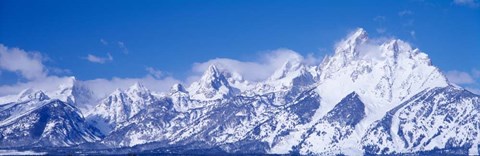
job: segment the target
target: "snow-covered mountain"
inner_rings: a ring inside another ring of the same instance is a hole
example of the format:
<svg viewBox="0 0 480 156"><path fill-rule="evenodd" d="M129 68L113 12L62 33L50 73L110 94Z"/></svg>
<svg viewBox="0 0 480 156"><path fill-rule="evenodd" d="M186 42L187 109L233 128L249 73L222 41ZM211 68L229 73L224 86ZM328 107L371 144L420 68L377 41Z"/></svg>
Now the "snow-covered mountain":
<svg viewBox="0 0 480 156"><path fill-rule="evenodd" d="M58 90L45 93L49 96L55 99L58 99L64 102L69 103L74 105L78 108L83 112L87 112L89 110L93 107L92 103L95 103L97 99L94 95L94 93L85 85L81 82L77 81L75 77L68 77L58 87Z"/></svg>
<svg viewBox="0 0 480 156"><path fill-rule="evenodd" d="M102 134L95 128L87 124L79 110L71 104L55 99L50 99L46 94L41 91L35 91L28 89L19 94L18 101L0 105L0 146L5 147L44 146L66 147L100 140Z"/></svg>
<svg viewBox="0 0 480 156"><path fill-rule="evenodd" d="M480 96L474 94L461 88L452 86L434 88L420 93L389 111L382 119L377 121L369 127L368 131L362 139L362 145L366 152L371 153L410 152L427 151L446 151L450 150L465 154L468 150L472 154L478 154L480 124Z"/></svg>
<svg viewBox="0 0 480 156"><path fill-rule="evenodd" d="M120 123L125 122L142 111L145 107L154 103L157 101L157 97L156 97L146 88L142 84L136 83L126 90L124 91L117 89L102 101L98 105L94 107L88 117L89 122L98 128L106 135Z"/></svg>
<svg viewBox="0 0 480 156"><path fill-rule="evenodd" d="M8 96L0 98L3 103L0 107L0 144L4 147L43 146L67 146L74 150L107 148L128 149L127 152L156 152L179 153L215 151L233 153L314 154L326 155L341 154L358 155L359 153L370 154L421 153L432 154L478 154L480 143L480 97L449 82L441 72L431 62L428 55L398 39L381 40L369 39L366 31L359 28L336 45L335 52L317 65L307 64L299 57L289 59L266 80L259 82L248 82L237 73L231 72L215 65L210 65L200 79L186 88L181 84L175 84L168 93L155 93L138 83L125 90L117 89L108 96L98 102L90 100L93 96L88 88L72 79L59 87L59 91L48 94L27 90L16 96ZM95 103L95 107L83 107L84 103ZM82 108L82 112L76 108Z"/></svg>
<svg viewBox="0 0 480 156"><path fill-rule="evenodd" d="M239 89L232 86L228 80L225 72L221 72L215 65L210 65L207 70L202 76L199 81L193 82L188 89L191 98L201 100L212 100L224 98L235 95L239 92Z"/></svg>

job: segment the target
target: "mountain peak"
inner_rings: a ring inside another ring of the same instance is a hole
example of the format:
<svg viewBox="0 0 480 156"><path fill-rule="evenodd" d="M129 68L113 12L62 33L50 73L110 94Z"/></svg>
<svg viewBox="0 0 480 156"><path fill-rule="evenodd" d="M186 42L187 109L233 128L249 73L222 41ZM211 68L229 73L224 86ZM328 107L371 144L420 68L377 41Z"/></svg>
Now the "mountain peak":
<svg viewBox="0 0 480 156"><path fill-rule="evenodd" d="M341 48L338 50L348 50L348 48L359 44L365 43L368 39L368 33L362 28L357 28L354 32L350 33L344 40L340 42L339 48ZM335 51L338 52L342 52L340 51Z"/></svg>
<svg viewBox="0 0 480 156"><path fill-rule="evenodd" d="M119 94L124 92L119 88L116 88L111 94L112 95L114 95Z"/></svg>
<svg viewBox="0 0 480 156"><path fill-rule="evenodd" d="M138 82L136 82L131 86L129 87L128 91L137 91L141 92L149 90L144 86L144 85Z"/></svg>
<svg viewBox="0 0 480 156"><path fill-rule="evenodd" d="M74 90L78 82L74 76L64 78L63 83L61 83L58 87L58 89L52 97L52 98L59 99L62 101L73 104L74 102L75 104Z"/></svg>
<svg viewBox="0 0 480 156"><path fill-rule="evenodd" d="M138 82L136 82L129 88L134 88L135 89L139 88L143 88L143 85Z"/></svg>
<svg viewBox="0 0 480 156"><path fill-rule="evenodd" d="M254 89L256 92L263 93L283 91L291 91L301 89L307 86L309 86L315 83L314 77L312 73L317 71L309 71L309 67L302 63L302 58L294 58L287 61L269 77L267 81L257 84Z"/></svg>
<svg viewBox="0 0 480 156"><path fill-rule="evenodd" d="M67 77L64 82L65 83L63 83L59 85L59 89L62 90L66 88L72 88L75 84L77 81L75 77L73 76L69 76L71 77Z"/></svg>
<svg viewBox="0 0 480 156"><path fill-rule="evenodd" d="M43 91L39 90L36 91L30 88L24 90L20 93L19 93L18 97L18 101L25 101L36 100L41 101L49 99L49 98Z"/></svg>
<svg viewBox="0 0 480 156"><path fill-rule="evenodd" d="M223 74L223 73L220 72L216 66L212 64L213 65L210 65L204 73L199 81L199 83L205 87L212 87L216 89L217 89L222 85L228 85L228 82Z"/></svg>
<svg viewBox="0 0 480 156"><path fill-rule="evenodd" d="M170 92L173 93L182 92L186 93L187 92L183 85L176 83L178 84L175 84L171 87Z"/></svg>
<svg viewBox="0 0 480 156"><path fill-rule="evenodd" d="M188 92L191 93L191 94L193 98L202 99L216 99L224 97L224 96L233 94L233 88L228 81L226 77L216 66L212 64L207 69L202 76L199 81L193 82L188 89Z"/></svg>
<svg viewBox="0 0 480 156"><path fill-rule="evenodd" d="M221 77L221 76L223 77L222 73L219 70L216 66L217 65L211 64L207 69L202 76L201 80L208 81L212 80L213 79L217 79Z"/></svg>
<svg viewBox="0 0 480 156"><path fill-rule="evenodd" d="M361 28L357 28L348 38L350 39L348 40L363 40L368 38L368 35L365 29Z"/></svg>
<svg viewBox="0 0 480 156"><path fill-rule="evenodd" d="M301 59L299 58L292 58L294 59L287 60L282 66L282 67L275 71L273 75L268 79L273 80L278 80L286 77L291 73L301 70L303 70L305 66L301 63Z"/></svg>
<svg viewBox="0 0 480 156"><path fill-rule="evenodd" d="M357 30L348 35L345 39L341 41L336 45L335 54L336 55L338 60L342 65L342 66L355 59L358 58L359 54L358 46L367 42L368 38L368 35L366 31L362 28L357 28Z"/></svg>
<svg viewBox="0 0 480 156"><path fill-rule="evenodd" d="M214 73L218 73L219 71L215 64L213 64L209 65L209 67L207 68L207 72Z"/></svg>

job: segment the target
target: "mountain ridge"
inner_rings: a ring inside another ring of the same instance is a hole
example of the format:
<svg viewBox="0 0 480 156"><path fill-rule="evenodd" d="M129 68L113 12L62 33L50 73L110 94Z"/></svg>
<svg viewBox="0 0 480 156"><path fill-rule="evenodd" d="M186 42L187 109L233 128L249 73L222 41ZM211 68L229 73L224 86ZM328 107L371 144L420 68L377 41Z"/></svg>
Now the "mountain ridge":
<svg viewBox="0 0 480 156"><path fill-rule="evenodd" d="M69 144L54 145L72 147L83 144L100 145L105 148L127 148L136 152L175 149L175 147L188 147L183 151L213 149L229 153L314 154L375 154L385 154L431 152L447 152L452 149L469 154L478 154L480 126L480 96L453 85L431 62L427 54L399 39L393 39L378 43L369 39L366 30L359 28L337 44L333 55L326 57L319 65L305 64L301 58L290 58L265 81L255 82L245 82L240 74L221 69L214 64L210 65L199 80L186 87L181 84L175 84L168 93L154 93L138 82L125 90L117 89L88 110L84 117L77 107L81 95L73 94L76 86L75 79L60 88L67 96L56 95L51 99L40 91L26 90L19 100L0 105L0 123L7 123L6 118L13 112L7 108L13 105L20 106L25 110L44 101L53 101L70 106L59 110L70 110L79 114L74 120L65 119L61 121L73 121L85 127L94 126L68 135L83 136L90 139L76 141ZM76 92L89 94L88 87ZM49 137L51 142L62 138ZM10 140L0 137L0 142ZM67 140L72 137L65 135L63 139Z"/></svg>

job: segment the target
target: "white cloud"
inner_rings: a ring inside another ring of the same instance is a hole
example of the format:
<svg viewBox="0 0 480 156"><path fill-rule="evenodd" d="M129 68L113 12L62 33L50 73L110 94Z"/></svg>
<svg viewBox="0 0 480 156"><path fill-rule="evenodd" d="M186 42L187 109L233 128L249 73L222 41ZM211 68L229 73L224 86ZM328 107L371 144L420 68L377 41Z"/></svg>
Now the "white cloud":
<svg viewBox="0 0 480 156"><path fill-rule="evenodd" d="M479 0L454 0L454 2L453 0L454 4L459 5L467 6L475 8L479 6L480 6L479 2L477 1Z"/></svg>
<svg viewBox="0 0 480 156"><path fill-rule="evenodd" d="M68 79L68 77L49 76L42 79L38 79L26 82L19 82L15 84L9 85L4 85L0 86L0 96L16 94L20 93L22 90L30 88L37 90L42 90L48 92L57 90L59 85L66 82Z"/></svg>
<svg viewBox="0 0 480 156"><path fill-rule="evenodd" d="M153 76L153 77L158 79L159 78L163 75L163 72L152 67L147 67L146 70L147 71L149 75Z"/></svg>
<svg viewBox="0 0 480 156"><path fill-rule="evenodd" d="M218 64L220 69L238 73L245 76L244 79L251 81L260 81L266 79L270 76L287 61L293 59L298 59L308 64L320 63L313 55L308 55L305 57L291 50L285 49L280 49L260 54L255 60L249 61L243 61L225 58L218 58L198 63L193 64L191 76L187 76L188 83L198 78L206 69L211 64ZM173 84L183 82L172 77L163 75L163 72L152 67L147 67L144 69L148 72L146 76L137 78L122 78L114 77L110 79L101 78L90 80L76 80L88 86L98 97L101 97L107 95L117 88L125 89L137 82L139 82L143 84L153 91L168 91ZM27 88L30 88L42 90L49 92L57 90L59 85L65 82L69 78L50 75L42 72L37 72L44 75L44 79L33 80L26 82L19 82L15 84L0 86L0 96L5 95L17 94L21 91ZM101 57L90 54L84 59L96 63L105 63L114 59L109 53L106 57ZM43 65L38 58L38 66L43 67ZM45 71L41 67L39 71Z"/></svg>
<svg viewBox="0 0 480 156"><path fill-rule="evenodd" d="M416 37L416 32L413 30L411 30L410 33L411 37L415 39Z"/></svg>
<svg viewBox="0 0 480 156"><path fill-rule="evenodd" d="M22 90L30 88L37 90L42 90L48 92L53 92L58 90L60 85L64 84L70 80L70 77L64 77L47 74L47 70L51 70L55 74L63 74L71 72L67 69L53 68L46 68L42 61L46 59L38 52L29 52L16 48L9 48L1 44L0 45L0 73L3 69L5 71L16 72L20 73L22 77L26 78L30 81L24 82L20 81L14 84L2 85L0 87L0 96L19 94ZM110 93L117 88L125 89L137 82L139 82L143 84L153 91L168 91L171 86L176 83L180 83L180 81L172 77L166 77L160 78L162 72L153 68L148 68L149 74L143 77L135 78L121 78L115 77L111 79L96 79L83 81L81 80L76 80L80 83L83 83L89 87L99 98ZM112 61L113 57L109 54L105 57L100 57L89 54L85 59L92 62L99 63L104 63L108 61Z"/></svg>
<svg viewBox="0 0 480 156"><path fill-rule="evenodd" d="M386 21L386 17L384 16L377 16L372 20L379 22L381 22Z"/></svg>
<svg viewBox="0 0 480 156"><path fill-rule="evenodd" d="M41 54L37 52L27 52L21 49L17 48L11 48L7 47L0 43L0 70L4 70L12 72L17 72L23 77L29 80L39 79L44 78L47 74L45 68L43 64L43 58Z"/></svg>
<svg viewBox="0 0 480 156"><path fill-rule="evenodd" d="M96 79L83 81L79 80L76 80L84 84L99 98L103 97L109 94L118 88L122 89L126 89L135 83L138 82L144 85L148 88L153 91L161 92L168 91L173 84L181 82L171 77L166 77L162 79L157 79L149 75L138 78L121 78L115 77L111 79ZM70 77L49 76L43 79L35 80L27 82L22 82L11 85L6 85L0 86L0 96L11 95L17 94L26 89L31 88L35 90L41 90L47 92L53 92L58 90L60 85L64 84L70 80Z"/></svg>
<svg viewBox="0 0 480 156"><path fill-rule="evenodd" d="M280 49L265 53L259 56L259 60L249 61L241 61L233 59L225 58L219 58L213 59L203 62L198 63L194 63L192 69L193 75L186 79L189 83L198 79L203 72L207 69L209 65L214 64L221 70L225 70L237 73L243 76L244 79L246 80L255 82L267 79L270 76L287 61L293 59L300 59L304 62L308 64L314 64L320 61L311 55L309 55L305 58L299 54L294 51L287 49Z"/></svg>
<svg viewBox="0 0 480 156"><path fill-rule="evenodd" d="M99 63L101 64L111 61L113 61L113 58L110 53L107 53L107 56L105 57L96 56L91 54L88 54L87 57L84 58L91 62L95 63Z"/></svg>
<svg viewBox="0 0 480 156"><path fill-rule="evenodd" d="M449 71L445 73L445 74L450 82L461 85L462 84L471 84L475 83L475 81L474 79L469 73L455 70L451 71Z"/></svg>
<svg viewBox="0 0 480 156"><path fill-rule="evenodd" d="M472 69L472 76L475 78L480 78L480 70L476 69Z"/></svg>
<svg viewBox="0 0 480 156"><path fill-rule="evenodd" d="M108 42L106 40L102 39L100 39L100 43L102 43L104 45L108 45Z"/></svg>
<svg viewBox="0 0 480 156"><path fill-rule="evenodd" d="M382 34L386 32L387 30L388 29L384 27L384 24L386 20L386 17L384 16L377 16L372 20L378 23L378 28L376 28L376 32L380 34Z"/></svg>
<svg viewBox="0 0 480 156"><path fill-rule="evenodd" d="M122 50L124 54L128 54L129 52L127 47L126 46L124 42L120 41L118 42L117 43L120 49L122 49Z"/></svg>
<svg viewBox="0 0 480 156"><path fill-rule="evenodd" d="M399 12L398 11L398 15L402 17L405 16L409 15L413 15L413 12L410 10L404 10Z"/></svg>
<svg viewBox="0 0 480 156"><path fill-rule="evenodd" d="M146 76L142 78L119 78L115 77L111 79L98 79L83 81L84 84L88 87L99 97L103 97L110 94L113 91L118 88L122 89L126 89L137 82L141 83L149 89L153 91L162 92L167 91L171 88L170 87L177 83L181 82L172 77L166 77L162 79L158 79L153 77L149 75Z"/></svg>
<svg viewBox="0 0 480 156"><path fill-rule="evenodd" d="M464 88L470 91L475 94L480 95L480 89L468 87Z"/></svg>
<svg viewBox="0 0 480 156"><path fill-rule="evenodd" d="M408 27L410 27L414 25L415 21L414 19L410 19L406 21L403 23L403 26Z"/></svg>
<svg viewBox="0 0 480 156"><path fill-rule="evenodd" d="M377 33L382 34L386 32L386 28L378 28L376 29Z"/></svg>

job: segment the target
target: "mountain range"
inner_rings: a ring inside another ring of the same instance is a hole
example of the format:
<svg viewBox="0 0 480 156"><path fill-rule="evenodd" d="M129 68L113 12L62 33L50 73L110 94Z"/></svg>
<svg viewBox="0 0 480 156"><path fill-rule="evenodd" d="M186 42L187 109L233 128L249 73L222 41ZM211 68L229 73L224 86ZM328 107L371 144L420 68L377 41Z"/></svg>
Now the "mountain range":
<svg viewBox="0 0 480 156"><path fill-rule="evenodd" d="M359 28L337 44L333 54L325 57L320 64L311 65L298 58L289 59L266 80L258 82L249 82L236 73L227 70L216 64L210 65L199 80L186 87L181 84L173 85L170 91L161 93L151 91L140 83L133 84L129 89L118 89L100 100L93 100L93 92L72 77L55 92L27 89L18 94L0 98L0 149L35 150L54 153L69 153L76 152L91 154L160 153L185 154L193 153L238 154L282 154L323 155L345 154L349 155L370 154L480 154L480 96L449 82L439 69L433 65L427 54L399 39L390 39L374 45L364 29Z"/></svg>

